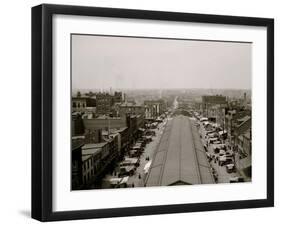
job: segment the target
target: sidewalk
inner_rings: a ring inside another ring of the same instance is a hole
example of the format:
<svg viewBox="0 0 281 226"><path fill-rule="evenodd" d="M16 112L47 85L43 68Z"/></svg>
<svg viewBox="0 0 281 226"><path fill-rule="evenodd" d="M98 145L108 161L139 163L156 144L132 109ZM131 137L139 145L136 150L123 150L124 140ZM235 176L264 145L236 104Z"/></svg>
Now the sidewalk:
<svg viewBox="0 0 281 226"><path fill-rule="evenodd" d="M152 129L155 131L156 135L157 136L154 136L152 141L145 146L144 152L140 157L140 164L137 168L134 175L129 177L128 183L129 187L131 184L134 184L134 187L144 187L145 180L146 176L144 172L144 168L148 160L145 159L148 157L150 161L151 161L154 155L154 152L160 140L164 129L166 124L163 122L161 123L160 123L156 129Z"/></svg>

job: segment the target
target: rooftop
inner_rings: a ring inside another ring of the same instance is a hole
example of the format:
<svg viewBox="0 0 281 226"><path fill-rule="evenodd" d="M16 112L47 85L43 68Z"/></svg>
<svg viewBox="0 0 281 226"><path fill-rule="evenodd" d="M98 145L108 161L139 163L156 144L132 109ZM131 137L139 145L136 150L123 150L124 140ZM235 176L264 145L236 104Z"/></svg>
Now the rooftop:
<svg viewBox="0 0 281 226"><path fill-rule="evenodd" d="M248 130L246 131L244 136L249 139L251 139L251 134L250 130Z"/></svg>
<svg viewBox="0 0 281 226"><path fill-rule="evenodd" d="M90 149L82 149L82 158L84 156L91 155L95 155L101 152L102 148L94 148Z"/></svg>
<svg viewBox="0 0 281 226"><path fill-rule="evenodd" d="M107 142L102 142L100 143L91 143L85 144L82 148L83 150L97 148L101 148L107 144Z"/></svg>
<svg viewBox="0 0 281 226"><path fill-rule="evenodd" d="M84 144L84 139L72 139L72 150L75 150L82 147Z"/></svg>
<svg viewBox="0 0 281 226"><path fill-rule="evenodd" d="M122 107L142 107L144 106L133 103L129 102L124 102L126 103L123 103L119 106Z"/></svg>
<svg viewBox="0 0 281 226"><path fill-rule="evenodd" d="M89 154L87 155L82 155L82 160L83 162L89 159L90 157L91 159L91 155Z"/></svg>
<svg viewBox="0 0 281 226"><path fill-rule="evenodd" d="M242 123L252 118L248 115L246 115L242 118L236 120L239 121L241 123Z"/></svg>
<svg viewBox="0 0 281 226"><path fill-rule="evenodd" d="M120 119L120 117L112 117L105 115L101 115L96 118L94 119L110 119L108 120L115 119Z"/></svg>
<svg viewBox="0 0 281 226"><path fill-rule="evenodd" d="M180 115L169 121L168 122L162 136L159 144L156 150L146 183L147 186L161 186L183 184L201 184L214 183L213 179L202 143L195 125L190 121L188 117Z"/></svg>
<svg viewBox="0 0 281 226"><path fill-rule="evenodd" d="M128 127L123 127L121 128L116 130L116 132L121 132L125 131Z"/></svg>

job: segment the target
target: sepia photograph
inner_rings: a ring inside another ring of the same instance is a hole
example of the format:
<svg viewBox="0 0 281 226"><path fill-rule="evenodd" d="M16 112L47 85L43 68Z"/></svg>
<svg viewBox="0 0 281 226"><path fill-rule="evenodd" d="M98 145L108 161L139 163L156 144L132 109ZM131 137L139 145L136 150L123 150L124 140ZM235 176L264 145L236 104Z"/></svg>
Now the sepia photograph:
<svg viewBox="0 0 281 226"><path fill-rule="evenodd" d="M240 16L221 14L215 9L213 14L190 13L185 12L154 10L135 8L114 8L90 6L41 4L32 8L32 195L31 210L32 218L42 221L72 220L181 213L270 207L274 205L274 19L257 17L245 14Z"/></svg>
<svg viewBox="0 0 281 226"><path fill-rule="evenodd" d="M252 43L235 41L142 37L116 36L89 34L71 34L71 124L71 190L106 189L116 189L161 186L215 184L228 183L251 183L252 177L252 92Z"/></svg>

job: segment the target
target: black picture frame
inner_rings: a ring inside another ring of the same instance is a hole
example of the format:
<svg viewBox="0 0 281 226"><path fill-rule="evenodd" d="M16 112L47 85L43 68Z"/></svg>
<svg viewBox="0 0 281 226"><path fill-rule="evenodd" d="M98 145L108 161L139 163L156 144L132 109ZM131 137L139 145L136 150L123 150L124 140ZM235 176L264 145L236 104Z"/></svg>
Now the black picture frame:
<svg viewBox="0 0 281 226"><path fill-rule="evenodd" d="M71 220L75 219L98 218L130 216L140 215L161 214L202 211L240 209L246 208L269 207L274 206L274 20L266 18L243 17L199 14L153 11L136 10L128 9L106 8L75 6L57 5L43 4L32 8L32 218L43 221ZM217 202L186 204L174 204L168 205L102 209L88 210L79 210L56 212L52 210L52 111L52 80L52 19L55 14L90 16L137 19L190 22L217 24L258 26L267 28L267 173L267 198L254 200Z"/></svg>

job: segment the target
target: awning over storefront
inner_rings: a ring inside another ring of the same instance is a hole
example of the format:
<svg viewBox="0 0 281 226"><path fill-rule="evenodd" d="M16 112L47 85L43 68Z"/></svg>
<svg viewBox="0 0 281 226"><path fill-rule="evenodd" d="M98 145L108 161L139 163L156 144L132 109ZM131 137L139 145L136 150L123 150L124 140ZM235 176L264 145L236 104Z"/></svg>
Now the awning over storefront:
<svg viewBox="0 0 281 226"><path fill-rule="evenodd" d="M151 165L152 161L150 161L146 163L146 166L145 164L143 171L144 169L144 173L148 173L149 170Z"/></svg>
<svg viewBox="0 0 281 226"><path fill-rule="evenodd" d="M129 176L125 176L127 177L123 177L120 182L120 184L126 184L128 182Z"/></svg>
<svg viewBox="0 0 281 226"><path fill-rule="evenodd" d="M121 179L122 178L111 178L110 177L109 182L111 185L116 185L120 183Z"/></svg>

